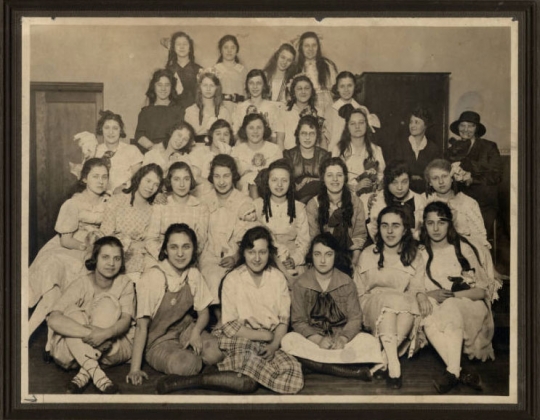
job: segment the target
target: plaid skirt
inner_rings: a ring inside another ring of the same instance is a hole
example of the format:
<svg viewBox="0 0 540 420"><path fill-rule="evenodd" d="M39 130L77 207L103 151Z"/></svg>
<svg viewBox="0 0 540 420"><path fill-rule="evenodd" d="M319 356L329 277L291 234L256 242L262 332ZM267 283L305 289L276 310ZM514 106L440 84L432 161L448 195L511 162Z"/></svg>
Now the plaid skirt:
<svg viewBox="0 0 540 420"><path fill-rule="evenodd" d="M232 371L246 375L266 387L277 393L284 394L296 394L303 388L304 382L300 363L292 356L278 349L271 360L264 359L258 355L267 343L254 341L234 336L242 326L237 320L226 324L212 333L218 338L219 348L226 353L225 359L216 366L221 371Z"/></svg>

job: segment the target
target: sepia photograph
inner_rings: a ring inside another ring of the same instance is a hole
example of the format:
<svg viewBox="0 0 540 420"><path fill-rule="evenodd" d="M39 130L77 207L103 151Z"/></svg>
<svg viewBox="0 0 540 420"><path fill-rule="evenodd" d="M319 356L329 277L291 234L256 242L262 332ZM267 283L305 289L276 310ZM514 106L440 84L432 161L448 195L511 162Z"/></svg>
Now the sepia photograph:
<svg viewBox="0 0 540 420"><path fill-rule="evenodd" d="M518 404L518 324L518 286L524 280L518 277L518 62L520 22L510 17L329 17L322 19L291 17L28 17L21 18L21 129L20 392L22 405L138 403L205 404L475 404L479 406Z"/></svg>

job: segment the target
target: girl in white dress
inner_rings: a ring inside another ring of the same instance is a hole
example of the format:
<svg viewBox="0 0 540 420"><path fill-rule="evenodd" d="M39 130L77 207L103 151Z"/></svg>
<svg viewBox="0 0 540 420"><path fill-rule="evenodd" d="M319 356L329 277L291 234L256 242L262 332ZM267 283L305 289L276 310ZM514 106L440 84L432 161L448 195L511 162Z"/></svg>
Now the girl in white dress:
<svg viewBox="0 0 540 420"><path fill-rule="evenodd" d="M287 102L287 82L293 77L295 70L295 66L294 62L296 57L296 51L292 45L286 43L281 45L277 51L272 56L264 68L270 88L270 100L282 103L283 107Z"/></svg>
<svg viewBox="0 0 540 420"><path fill-rule="evenodd" d="M446 366L445 372L433 382L438 393L446 393L460 383L470 386L477 390L481 390L480 376L472 369L461 368L461 356L463 351L470 359L477 358L483 361L495 358L491 342L493 337L494 327L491 305L496 284L488 278L480 263L476 248L456 231L453 223L451 210L445 203L436 201L427 205L424 211L424 219L421 236L425 248L422 252L427 263L426 268L425 284L427 297L422 294L418 295L418 300L424 300L424 304L428 306L428 316L423 319L424 331L429 341L440 355Z"/></svg>

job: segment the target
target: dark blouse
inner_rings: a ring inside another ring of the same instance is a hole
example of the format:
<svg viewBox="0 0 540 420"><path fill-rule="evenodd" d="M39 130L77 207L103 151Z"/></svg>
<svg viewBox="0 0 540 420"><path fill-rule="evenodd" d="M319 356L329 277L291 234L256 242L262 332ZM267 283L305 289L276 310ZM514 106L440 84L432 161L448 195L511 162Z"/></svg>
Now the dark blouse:
<svg viewBox="0 0 540 420"><path fill-rule="evenodd" d="M155 144L157 144L168 138L170 129L177 123L183 121L184 117L184 107L172 104L168 106L154 105L143 107L138 117L138 122L135 134L135 143L145 154L147 150L140 146L137 142L143 136L145 136Z"/></svg>
<svg viewBox="0 0 540 420"><path fill-rule="evenodd" d="M422 178L419 180L415 180L411 179L410 184L410 188L415 192L420 194L425 192L426 188L424 177L424 171L426 167L432 160L441 158L443 157L442 150L433 142L429 140L427 142L427 146L419 152L418 158L417 158L407 137L396 144L394 144L394 153L390 160L397 159L405 161L409 166L412 176L418 176Z"/></svg>
<svg viewBox="0 0 540 420"><path fill-rule="evenodd" d="M284 150L283 153L284 158L289 162L293 170L293 178L298 184L305 176L310 177L319 178L319 167L322 162L330 157L330 153L322 148L315 146L314 156L310 159L304 159L301 153L300 146L296 146L293 148L288 150Z"/></svg>
<svg viewBox="0 0 540 420"><path fill-rule="evenodd" d="M195 102L197 87L197 77L199 70L203 68L199 65L190 61L186 66L182 67L177 63L172 64L174 65L168 67L168 69L177 74L179 79L180 79L183 87L183 92L179 96L177 102L180 105L185 109L194 104Z"/></svg>

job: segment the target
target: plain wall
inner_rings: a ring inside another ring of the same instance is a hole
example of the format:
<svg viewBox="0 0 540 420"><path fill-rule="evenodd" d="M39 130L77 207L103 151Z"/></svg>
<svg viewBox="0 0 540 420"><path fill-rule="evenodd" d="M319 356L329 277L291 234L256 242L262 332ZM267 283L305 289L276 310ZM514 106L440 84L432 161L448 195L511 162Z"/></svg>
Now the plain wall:
<svg viewBox="0 0 540 420"><path fill-rule="evenodd" d="M322 53L335 62L339 70L348 70L358 74L365 72L450 72L449 122L455 121L463 110L471 109L480 113L487 130L486 138L495 141L503 153L510 153L510 29L506 27L376 27L270 26L260 23L255 26L246 26L251 20L243 27L174 25L128 26L33 25L30 32L31 82L100 82L104 84L104 107L122 115L126 124L128 138L133 137L140 108L145 105L145 93L152 72L165 65L167 50L160 45L159 39L170 36L174 31L185 30L195 41L196 61L204 67L212 66L218 58L217 43L220 37L229 33L237 36L240 43L240 58L247 68L262 68L281 43L293 40L305 31L313 30L322 36Z"/></svg>

